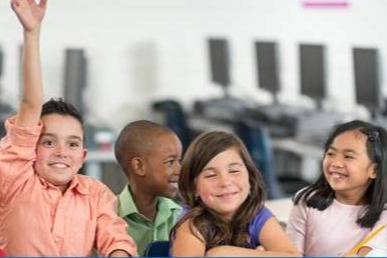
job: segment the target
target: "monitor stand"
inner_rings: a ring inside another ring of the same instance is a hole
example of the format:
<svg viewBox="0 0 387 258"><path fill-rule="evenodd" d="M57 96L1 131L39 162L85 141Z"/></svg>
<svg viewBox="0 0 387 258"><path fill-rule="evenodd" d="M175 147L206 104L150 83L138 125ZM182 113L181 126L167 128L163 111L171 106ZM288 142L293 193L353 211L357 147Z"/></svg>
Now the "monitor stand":
<svg viewBox="0 0 387 258"><path fill-rule="evenodd" d="M214 98L206 100L199 100L195 101L194 106L194 115L203 117L204 118L219 121L231 122L241 117L244 113L246 109L250 108L255 105L255 104L240 98L235 97L231 96L229 91L230 85L221 85L223 89L223 97L218 98Z"/></svg>
<svg viewBox="0 0 387 258"><path fill-rule="evenodd" d="M313 145L322 146L328 137L329 134L336 125L346 122L348 115L344 113L336 111L330 111L324 110L323 105L323 99L315 99L316 105L317 108L305 116L301 116L298 120L295 138L297 140L304 143L309 143Z"/></svg>

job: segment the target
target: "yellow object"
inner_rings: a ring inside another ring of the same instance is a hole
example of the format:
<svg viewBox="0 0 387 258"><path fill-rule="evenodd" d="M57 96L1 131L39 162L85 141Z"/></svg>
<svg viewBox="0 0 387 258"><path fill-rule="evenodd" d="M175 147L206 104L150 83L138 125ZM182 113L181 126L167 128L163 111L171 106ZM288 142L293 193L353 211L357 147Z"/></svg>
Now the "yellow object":
<svg viewBox="0 0 387 258"><path fill-rule="evenodd" d="M368 242L372 239L386 227L386 224L379 226L377 229L371 232L358 244L349 251L345 256L354 255L356 255L361 247L365 246Z"/></svg>

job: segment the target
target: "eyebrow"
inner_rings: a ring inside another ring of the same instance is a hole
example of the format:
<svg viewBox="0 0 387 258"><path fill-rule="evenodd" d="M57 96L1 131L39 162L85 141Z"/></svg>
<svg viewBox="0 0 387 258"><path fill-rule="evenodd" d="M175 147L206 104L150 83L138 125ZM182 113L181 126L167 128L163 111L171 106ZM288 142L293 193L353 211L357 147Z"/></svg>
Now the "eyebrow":
<svg viewBox="0 0 387 258"><path fill-rule="evenodd" d="M229 164L228 163L227 167L238 166L244 166L244 164L239 162L233 162ZM202 171L215 170L215 168L213 167L207 167L202 170Z"/></svg>
<svg viewBox="0 0 387 258"><path fill-rule="evenodd" d="M168 158L178 158L179 156L180 155L173 154L169 154L165 157Z"/></svg>
<svg viewBox="0 0 387 258"><path fill-rule="evenodd" d="M358 154L358 152L352 149L344 149L343 152L348 153ZM338 151L338 149L332 146L331 146L327 149L331 149L335 151Z"/></svg>
<svg viewBox="0 0 387 258"><path fill-rule="evenodd" d="M243 163L239 162L233 162L229 164L229 166L238 165L245 165Z"/></svg>
<svg viewBox="0 0 387 258"><path fill-rule="evenodd" d="M40 138L45 137L54 137L55 139L56 135L53 133L42 133L40 137ZM73 139L76 139L80 141L82 141L82 138L76 135L71 135L65 138Z"/></svg>

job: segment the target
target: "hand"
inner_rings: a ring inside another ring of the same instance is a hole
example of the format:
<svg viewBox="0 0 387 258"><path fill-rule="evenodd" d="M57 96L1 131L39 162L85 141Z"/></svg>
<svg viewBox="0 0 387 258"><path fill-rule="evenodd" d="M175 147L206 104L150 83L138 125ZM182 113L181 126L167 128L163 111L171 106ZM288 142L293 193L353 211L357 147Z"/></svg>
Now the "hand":
<svg viewBox="0 0 387 258"><path fill-rule="evenodd" d="M360 248L357 253L357 256L366 256L372 249L373 248L366 246L364 246Z"/></svg>
<svg viewBox="0 0 387 258"><path fill-rule="evenodd" d="M258 254L263 254L261 253L266 251L263 246L258 246L256 249L257 252L258 250Z"/></svg>
<svg viewBox="0 0 387 258"><path fill-rule="evenodd" d="M129 255L126 251L122 250L118 249L120 250L116 250L112 252L109 256L110 257L131 257L131 255Z"/></svg>
<svg viewBox="0 0 387 258"><path fill-rule="evenodd" d="M46 8L47 0L38 0L39 4L36 3L35 0L11 0L11 6L25 30L25 31L29 31L38 30L45 14Z"/></svg>

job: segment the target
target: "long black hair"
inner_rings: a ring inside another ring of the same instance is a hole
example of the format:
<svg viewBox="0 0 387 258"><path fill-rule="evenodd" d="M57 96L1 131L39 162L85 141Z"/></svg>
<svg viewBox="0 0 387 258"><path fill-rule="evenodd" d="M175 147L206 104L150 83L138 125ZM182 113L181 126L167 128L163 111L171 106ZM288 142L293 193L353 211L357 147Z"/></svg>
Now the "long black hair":
<svg viewBox="0 0 387 258"><path fill-rule="evenodd" d="M374 125L370 123L358 120L353 121L341 124L335 127L330 134L324 146L324 155L325 155L335 138L342 133L349 131L357 131L367 136L366 146L367 150L367 154L371 161L375 164L376 170L376 177L370 184L365 194L365 199L366 205L364 210L357 219L357 223L362 227L372 228L379 219L387 203L387 134L385 129L379 126ZM315 208L319 210L324 210L331 205L335 196L334 190L329 185L323 173L322 173L315 183L301 190L294 198L294 203L297 204L302 200L309 207Z"/></svg>

